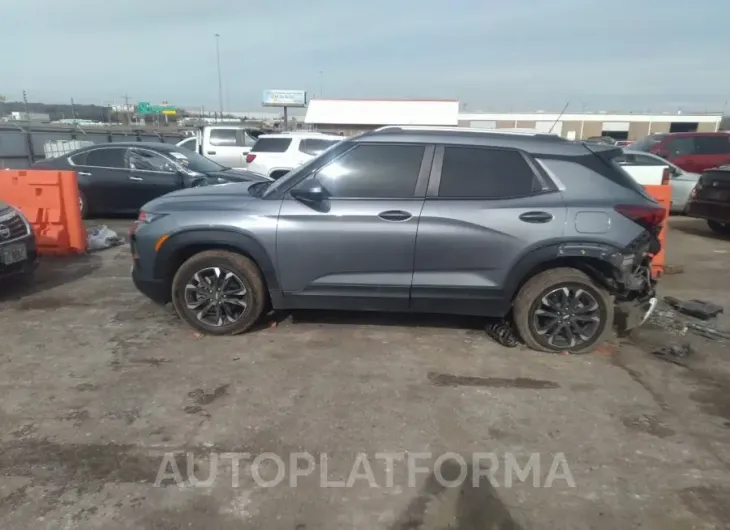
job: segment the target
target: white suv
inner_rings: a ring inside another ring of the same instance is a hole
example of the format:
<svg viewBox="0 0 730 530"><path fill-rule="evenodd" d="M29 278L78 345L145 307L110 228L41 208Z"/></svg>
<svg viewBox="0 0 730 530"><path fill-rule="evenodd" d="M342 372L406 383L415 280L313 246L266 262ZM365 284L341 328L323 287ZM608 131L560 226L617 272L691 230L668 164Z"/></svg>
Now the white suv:
<svg viewBox="0 0 730 530"><path fill-rule="evenodd" d="M245 169L277 179L281 177L293 169L312 159L326 149L342 140L342 136L313 132L286 132L282 133L260 135L251 150L244 158L247 164Z"/></svg>

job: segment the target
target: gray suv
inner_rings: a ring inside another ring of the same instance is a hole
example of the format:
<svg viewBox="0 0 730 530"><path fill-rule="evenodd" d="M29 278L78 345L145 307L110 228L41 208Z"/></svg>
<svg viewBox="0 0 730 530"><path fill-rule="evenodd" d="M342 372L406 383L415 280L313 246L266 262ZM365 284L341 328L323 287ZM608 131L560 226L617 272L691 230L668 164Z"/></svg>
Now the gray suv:
<svg viewBox="0 0 730 530"><path fill-rule="evenodd" d="M601 342L619 314L626 329L642 323L654 306L654 286L650 271L650 255L659 251L657 235L666 213L613 159L622 156L622 150L609 145L574 142L549 134L392 126L343 140L276 182L236 183L176 191L146 204L131 231L134 282L140 291L162 304L171 301L180 316L200 331L217 335L241 333L249 329L266 309L313 309L448 313L512 319L522 341L536 350L584 352Z"/></svg>

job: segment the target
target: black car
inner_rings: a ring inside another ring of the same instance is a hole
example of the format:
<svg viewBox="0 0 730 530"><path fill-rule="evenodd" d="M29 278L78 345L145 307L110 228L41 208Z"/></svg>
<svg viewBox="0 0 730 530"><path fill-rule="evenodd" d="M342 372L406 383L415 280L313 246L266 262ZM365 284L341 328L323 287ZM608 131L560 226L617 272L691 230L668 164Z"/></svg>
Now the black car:
<svg viewBox="0 0 730 530"><path fill-rule="evenodd" d="M709 228L719 235L730 236L730 164L705 171L691 193L686 209L686 215L706 220Z"/></svg>
<svg viewBox="0 0 730 530"><path fill-rule="evenodd" d="M0 281L12 277L14 282L19 278L31 277L38 264L38 259L35 236L30 224L20 211L0 200Z"/></svg>
<svg viewBox="0 0 730 530"><path fill-rule="evenodd" d="M137 214L142 205L169 192L184 188L232 182L242 182L271 181L268 177L250 171L227 168L201 155L173 145L161 143L130 142L95 145L76 150L60 157L44 160L33 164L33 168L44 169L72 170L77 172L82 216L93 214Z"/></svg>

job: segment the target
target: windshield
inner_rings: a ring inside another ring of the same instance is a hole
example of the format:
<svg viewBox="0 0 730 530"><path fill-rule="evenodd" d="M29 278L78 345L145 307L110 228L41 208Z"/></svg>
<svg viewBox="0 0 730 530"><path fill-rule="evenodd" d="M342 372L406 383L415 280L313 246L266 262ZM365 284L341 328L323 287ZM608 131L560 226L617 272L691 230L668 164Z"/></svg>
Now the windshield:
<svg viewBox="0 0 730 530"><path fill-rule="evenodd" d="M651 148L661 142L665 137L664 135L650 135L642 138L636 141L631 144L631 150L649 152Z"/></svg>
<svg viewBox="0 0 730 530"><path fill-rule="evenodd" d="M264 197L270 196L278 190L286 187L288 182L289 182L298 175L306 171L317 164L321 157L325 156L330 152L342 144L342 140L328 147L317 156L301 166L291 171L274 182L269 185L263 194Z"/></svg>
<svg viewBox="0 0 730 530"><path fill-rule="evenodd" d="M194 172L204 174L223 170L227 168L195 152L187 150L183 148L179 151L173 151L169 152L170 156L185 168Z"/></svg>

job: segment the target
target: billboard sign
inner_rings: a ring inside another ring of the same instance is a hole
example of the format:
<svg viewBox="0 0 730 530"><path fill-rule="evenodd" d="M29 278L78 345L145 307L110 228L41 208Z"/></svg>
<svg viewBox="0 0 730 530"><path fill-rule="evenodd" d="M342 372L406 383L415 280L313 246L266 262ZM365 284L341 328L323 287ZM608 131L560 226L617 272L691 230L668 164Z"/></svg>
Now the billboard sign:
<svg viewBox="0 0 730 530"><path fill-rule="evenodd" d="M268 107L305 107L307 103L306 92L299 90L266 90L263 92L262 105Z"/></svg>

